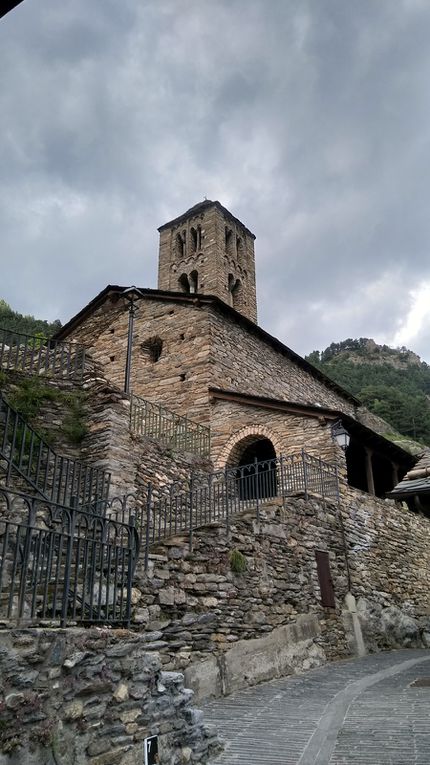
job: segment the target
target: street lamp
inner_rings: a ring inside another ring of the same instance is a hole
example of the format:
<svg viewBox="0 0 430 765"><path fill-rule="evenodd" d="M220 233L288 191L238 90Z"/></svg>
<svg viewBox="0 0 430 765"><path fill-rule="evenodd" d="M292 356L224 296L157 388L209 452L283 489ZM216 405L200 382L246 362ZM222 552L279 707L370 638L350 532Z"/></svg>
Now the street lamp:
<svg viewBox="0 0 430 765"><path fill-rule="evenodd" d="M124 390L126 394L130 394L130 383L132 358L133 332L135 312L135 296L143 296L143 293L139 289L133 286L123 291L123 295L128 301L129 318L128 321L128 330L127 345Z"/></svg>
<svg viewBox="0 0 430 765"><path fill-rule="evenodd" d="M348 432L343 426L341 420L337 420L333 425L331 429L333 439L334 439L339 447L345 452L346 452L350 442L350 437Z"/></svg>

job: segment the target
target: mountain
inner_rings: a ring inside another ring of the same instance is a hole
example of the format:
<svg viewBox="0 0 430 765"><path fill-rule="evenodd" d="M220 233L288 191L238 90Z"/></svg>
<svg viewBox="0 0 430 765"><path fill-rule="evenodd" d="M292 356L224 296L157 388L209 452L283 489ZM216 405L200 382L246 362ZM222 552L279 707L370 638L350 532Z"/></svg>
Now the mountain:
<svg viewBox="0 0 430 765"><path fill-rule="evenodd" d="M333 343L323 351L314 351L305 358L338 383L355 395L371 412L384 420L404 437L430 446L430 366L423 362L416 354L404 347L395 349L385 345L378 345L374 340L367 338L348 339L338 343Z"/></svg>
<svg viewBox="0 0 430 765"><path fill-rule="evenodd" d="M61 322L57 320L53 322L37 319L33 316L29 315L23 315L13 310L9 304L0 298L0 330L11 330L18 333L48 337L52 336L61 326Z"/></svg>

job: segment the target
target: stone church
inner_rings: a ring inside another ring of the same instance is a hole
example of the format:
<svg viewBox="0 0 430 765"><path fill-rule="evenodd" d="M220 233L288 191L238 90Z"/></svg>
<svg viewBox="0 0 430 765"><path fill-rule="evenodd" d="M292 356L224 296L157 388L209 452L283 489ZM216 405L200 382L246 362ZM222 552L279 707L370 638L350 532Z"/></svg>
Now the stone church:
<svg viewBox="0 0 430 765"><path fill-rule="evenodd" d="M385 496L414 464L413 457L368 426L368 414L356 398L258 325L254 247L255 235L218 201L204 200L173 220L160 226L158 289L108 285L58 332L56 339L81 342L102 366L107 378L116 385L149 402L162 406L210 430L210 456L216 468L239 465L305 450L309 453L337 463L346 475L350 485L381 497ZM333 425L341 423L351 438L346 457L333 438Z"/></svg>

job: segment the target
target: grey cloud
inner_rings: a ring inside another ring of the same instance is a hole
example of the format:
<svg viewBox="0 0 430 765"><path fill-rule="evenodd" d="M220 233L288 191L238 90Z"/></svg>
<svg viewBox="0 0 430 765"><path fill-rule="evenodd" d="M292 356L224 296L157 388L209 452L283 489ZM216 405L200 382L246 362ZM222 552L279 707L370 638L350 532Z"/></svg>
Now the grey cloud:
<svg viewBox="0 0 430 765"><path fill-rule="evenodd" d="M87 3L83 0L23 2L0 26L0 106L2 121L0 208L2 295L18 309L65 320L110 281L155 285L157 249L156 227L206 196L221 199L256 235L260 319L265 327L302 353L348 335L391 337L409 308L409 290L430 276L428 201L430 52L428 48L430 6L416 1L278 0L157 0ZM423 331L417 341L430 360ZM19 284L11 261L21 264ZM376 284L378 299L366 288Z"/></svg>

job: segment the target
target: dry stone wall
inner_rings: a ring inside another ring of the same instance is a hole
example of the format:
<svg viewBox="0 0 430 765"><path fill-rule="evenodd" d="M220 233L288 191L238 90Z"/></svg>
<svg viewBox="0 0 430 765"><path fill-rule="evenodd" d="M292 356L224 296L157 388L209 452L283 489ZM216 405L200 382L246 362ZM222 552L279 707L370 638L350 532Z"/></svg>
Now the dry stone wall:
<svg viewBox="0 0 430 765"><path fill-rule="evenodd" d="M147 637L143 634L103 629L75 629L64 630L34 629L0 631L0 765L141 765L144 761L144 737L158 735L159 761L165 765L183 765L187 763L205 763L211 751L216 750L217 742L214 732L204 726L201 713L192 706L192 692L184 688L183 674L163 671L156 655L147 651Z"/></svg>
<svg viewBox="0 0 430 765"><path fill-rule="evenodd" d="M215 524L195 531L191 553L187 537L172 538L153 550L147 574L142 567L137 570L133 592L133 617L135 628L146 630L153 648L160 651L165 668L184 671L192 687L202 696L226 693L241 686L282 674L307 669L331 658L348 655L355 650L351 615L345 600L349 587L355 597L367 649L380 650L389 647L430 645L430 597L428 591L430 520L414 514L390 500L380 500L358 491L346 489L342 494L340 518L337 503L311 498L289 497L282 503L264 506L260 522L252 511L232 519L229 532L225 526ZM335 609L322 607L315 555L316 550L328 552L336 602Z"/></svg>

